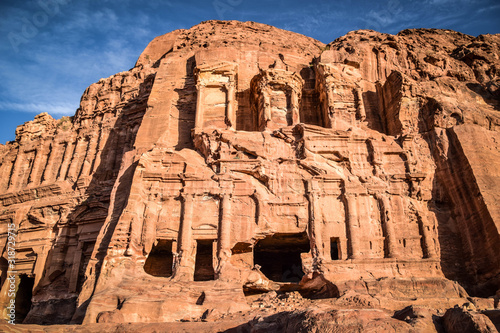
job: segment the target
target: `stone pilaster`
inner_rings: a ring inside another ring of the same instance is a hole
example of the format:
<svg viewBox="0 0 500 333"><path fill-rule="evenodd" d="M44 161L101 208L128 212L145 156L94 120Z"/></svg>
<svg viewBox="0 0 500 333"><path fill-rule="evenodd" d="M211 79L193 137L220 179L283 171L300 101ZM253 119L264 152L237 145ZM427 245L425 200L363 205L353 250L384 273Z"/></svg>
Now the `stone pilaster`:
<svg viewBox="0 0 500 333"><path fill-rule="evenodd" d="M381 210L381 214L382 226L385 237L386 245L386 258L398 258L397 244L396 237L394 229L394 222L392 216L392 212L390 200L386 195L382 194L376 197L379 202Z"/></svg>
<svg viewBox="0 0 500 333"><path fill-rule="evenodd" d="M59 171L58 175L57 180L63 180L66 178L66 174L68 170L69 165L71 161L71 157L73 153L74 144L70 142L67 142L63 157Z"/></svg>
<svg viewBox="0 0 500 333"><path fill-rule="evenodd" d="M431 225L430 225L428 217L426 213L426 208L420 201L417 205L417 211L419 227L422 239L422 250L424 258L436 258L437 254L434 245L432 234L430 230Z"/></svg>
<svg viewBox="0 0 500 333"><path fill-rule="evenodd" d="M17 189L19 184L18 184L20 177L21 172L22 170L22 166L24 158L24 152L23 152L21 147L20 147L15 161L12 168L11 173L10 181L8 185L8 189L10 190Z"/></svg>
<svg viewBox="0 0 500 333"><path fill-rule="evenodd" d="M290 99L291 97L292 111L292 125L296 125L300 123L300 107L299 102L300 104L299 97L299 93L293 89L292 89L290 95L291 93Z"/></svg>
<svg viewBox="0 0 500 333"><path fill-rule="evenodd" d="M79 175L79 172L83 162L84 162L82 156L84 156L88 146L88 141L83 138L79 140L77 140L77 141L75 149L72 160L68 170L67 176L66 178L72 181L76 181Z"/></svg>
<svg viewBox="0 0 500 333"><path fill-rule="evenodd" d="M311 242L311 251L314 258L324 258L324 246L322 238L322 230L321 209L319 204L320 190L319 185L317 181L311 178L308 183L308 194L307 192L309 203L309 235Z"/></svg>
<svg viewBox="0 0 500 333"><path fill-rule="evenodd" d="M203 99L203 90L204 92L203 86L200 82L196 85L197 89L197 96L196 109L195 126L195 130L201 130L203 127L203 109L202 105Z"/></svg>
<svg viewBox="0 0 500 333"><path fill-rule="evenodd" d="M174 278L181 280L192 281L194 277L194 267L193 246L193 240L192 223L194 204L194 194L183 194L183 202L184 208L180 227L178 259L178 264L174 273Z"/></svg>
<svg viewBox="0 0 500 333"><path fill-rule="evenodd" d="M47 158L47 161L41 177L41 184L44 185L53 181L54 181L57 174L55 169L56 165L56 159L62 155L61 152L61 148L59 144L55 142L52 142L49 148L50 154Z"/></svg>
<svg viewBox="0 0 500 333"><path fill-rule="evenodd" d="M78 242L77 248L75 251L73 258L73 264L70 277L69 287L69 291L72 292L77 292L78 278L81 263L83 242Z"/></svg>
<svg viewBox="0 0 500 333"><path fill-rule="evenodd" d="M227 116L228 125L230 129L236 129L236 114L235 95L236 97L235 90L235 85L234 76L231 76L228 85L226 86L227 90L227 111L226 118Z"/></svg>
<svg viewBox="0 0 500 333"><path fill-rule="evenodd" d="M89 141L85 158L83 162L83 165L80 173L82 177L88 176L91 174L91 170L92 164L96 156L98 141L94 138L90 138Z"/></svg>
<svg viewBox="0 0 500 333"><path fill-rule="evenodd" d="M344 195L346 196L347 210L347 224L348 238L350 245L351 250L350 254L349 259L359 259L360 257L359 231L360 231L358 218L357 195L352 193Z"/></svg>
<svg viewBox="0 0 500 333"><path fill-rule="evenodd" d="M228 261L231 256L231 235L232 203L232 198L231 194L221 194L222 200L222 215L220 219L219 226L219 234L218 251L218 255L219 265L222 266L222 263Z"/></svg>
<svg viewBox="0 0 500 333"><path fill-rule="evenodd" d="M35 279L34 284L34 289L36 290L43 276L47 259L48 253L49 251L48 246L40 246L42 247L35 248L34 251L36 252L37 256L33 271Z"/></svg>

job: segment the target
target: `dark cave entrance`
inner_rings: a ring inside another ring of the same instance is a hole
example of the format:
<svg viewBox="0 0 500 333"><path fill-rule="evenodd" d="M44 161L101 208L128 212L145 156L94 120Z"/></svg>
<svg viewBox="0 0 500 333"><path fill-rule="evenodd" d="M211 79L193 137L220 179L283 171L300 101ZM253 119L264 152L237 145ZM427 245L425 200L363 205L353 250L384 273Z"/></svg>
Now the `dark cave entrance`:
<svg viewBox="0 0 500 333"><path fill-rule="evenodd" d="M145 272L151 275L159 277L168 277L172 276L173 255L172 250L172 240L159 240L157 244L153 247L146 260L144 267Z"/></svg>
<svg viewBox="0 0 500 333"><path fill-rule="evenodd" d="M301 253L306 253L310 251L310 243L306 232L293 234L275 234L258 241L254 248L254 264L261 265L261 272L268 278L276 282L299 282L302 278L304 274L302 267Z"/></svg>
<svg viewBox="0 0 500 333"><path fill-rule="evenodd" d="M203 281L214 280L215 276L213 265L213 248L214 240L197 240L196 260L195 264L194 281Z"/></svg>
<svg viewBox="0 0 500 333"><path fill-rule="evenodd" d="M29 312L31 308L32 303L31 298L32 300L32 292L34 284L34 277L29 277L23 273L20 277L20 281L17 292L16 291L15 306L16 315L15 322L21 324L24 320Z"/></svg>
<svg viewBox="0 0 500 333"><path fill-rule="evenodd" d="M339 247L340 243L339 238L331 238L330 243L330 248L331 260L339 260L340 258L340 249Z"/></svg>

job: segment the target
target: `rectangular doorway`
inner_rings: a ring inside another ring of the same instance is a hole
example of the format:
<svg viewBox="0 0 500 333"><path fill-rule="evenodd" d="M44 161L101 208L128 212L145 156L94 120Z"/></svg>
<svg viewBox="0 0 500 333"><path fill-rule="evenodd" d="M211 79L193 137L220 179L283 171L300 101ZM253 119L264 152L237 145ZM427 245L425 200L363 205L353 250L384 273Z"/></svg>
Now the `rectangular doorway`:
<svg viewBox="0 0 500 333"><path fill-rule="evenodd" d="M340 260L340 243L339 238L331 238L330 244L330 248L331 260Z"/></svg>
<svg viewBox="0 0 500 333"><path fill-rule="evenodd" d="M197 240L196 258L195 267L194 277L194 281L203 281L214 280L215 276L213 265L213 248L214 240Z"/></svg>

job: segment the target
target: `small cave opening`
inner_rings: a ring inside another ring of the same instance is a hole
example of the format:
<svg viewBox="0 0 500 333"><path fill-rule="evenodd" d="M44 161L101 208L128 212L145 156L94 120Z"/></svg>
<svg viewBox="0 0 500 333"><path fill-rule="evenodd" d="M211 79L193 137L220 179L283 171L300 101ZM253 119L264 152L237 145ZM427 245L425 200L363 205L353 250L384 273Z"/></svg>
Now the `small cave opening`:
<svg viewBox="0 0 500 333"><path fill-rule="evenodd" d="M155 246L154 245L152 249L148 256L144 265L144 271L148 274L158 277L168 277L172 276L173 257L172 248L173 240L159 240Z"/></svg>
<svg viewBox="0 0 500 333"><path fill-rule="evenodd" d="M196 256L194 277L194 281L205 281L214 280L215 276L215 273L213 265L213 248L214 240L197 240L197 245Z"/></svg>
<svg viewBox="0 0 500 333"><path fill-rule="evenodd" d="M15 322L21 324L24 320L29 312L31 308L32 302L32 292L35 280L34 277L29 277L25 274L20 275L20 282L16 293L15 304L15 311L16 315Z"/></svg>
<svg viewBox="0 0 500 333"><path fill-rule="evenodd" d="M340 252L339 250L340 242L338 238L331 238L330 243L330 250L331 260L339 260L340 258Z"/></svg>
<svg viewBox="0 0 500 333"><path fill-rule="evenodd" d="M306 253L310 251L310 243L306 233L284 234L275 234L267 237L257 242L254 248L254 264L259 265L262 273L271 280L277 282L300 282L304 274L302 267L301 253Z"/></svg>

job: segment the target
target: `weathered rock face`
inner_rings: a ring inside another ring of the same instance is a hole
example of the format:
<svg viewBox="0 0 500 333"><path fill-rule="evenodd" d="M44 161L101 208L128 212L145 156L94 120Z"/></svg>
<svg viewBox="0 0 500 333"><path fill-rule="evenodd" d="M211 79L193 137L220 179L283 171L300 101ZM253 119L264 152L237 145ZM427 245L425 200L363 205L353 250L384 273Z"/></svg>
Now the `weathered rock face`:
<svg viewBox="0 0 500 333"><path fill-rule="evenodd" d="M339 297L339 302L371 307L376 304L394 310L406 307L406 301L420 299L447 304L469 295L491 297L500 287L500 122L499 34L473 37L446 30L405 30L394 36L370 31L354 31L326 45L304 36L255 23L209 21L187 30L178 30L152 40L132 70L99 81L86 90L74 117L55 120L45 113L17 128L15 141L1 147L0 183L1 283L0 305L3 310L10 300L8 225L16 225L17 321L27 323L159 322L202 317L208 309L222 315L250 309L244 296L267 291L297 290L310 299ZM351 313L327 312L323 316L341 319ZM388 327L405 327L406 323L387 318ZM369 312L366 319L379 317L379 312Z"/></svg>

